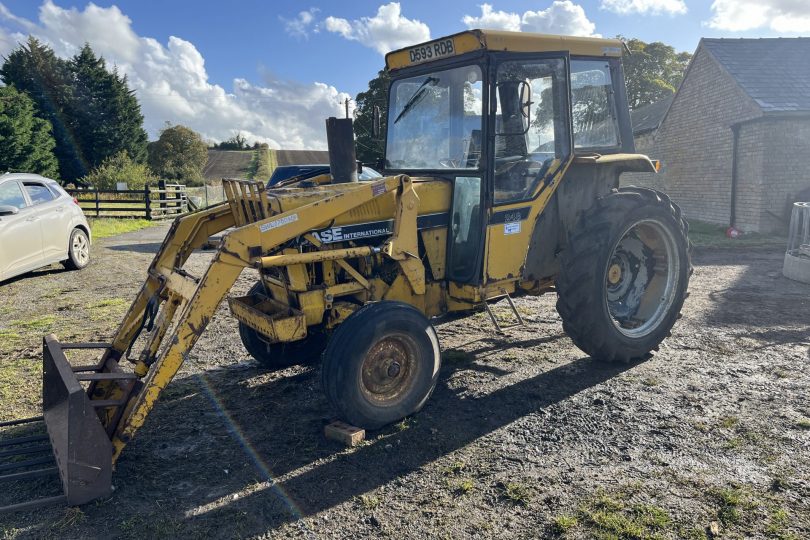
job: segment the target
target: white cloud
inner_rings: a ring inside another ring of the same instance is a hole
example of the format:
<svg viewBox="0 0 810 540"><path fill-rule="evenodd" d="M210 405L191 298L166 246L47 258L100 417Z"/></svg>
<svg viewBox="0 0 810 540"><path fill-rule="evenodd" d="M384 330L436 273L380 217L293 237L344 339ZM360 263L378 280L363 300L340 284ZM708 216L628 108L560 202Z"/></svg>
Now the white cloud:
<svg viewBox="0 0 810 540"><path fill-rule="evenodd" d="M339 34L349 40L356 41L383 54L409 45L426 41L430 39L430 30L426 24L416 19L409 19L402 15L400 3L392 2L378 7L375 17L363 17L357 20L350 20L330 16L325 19L324 26L327 31Z"/></svg>
<svg viewBox="0 0 810 540"><path fill-rule="evenodd" d="M629 14L634 13L658 15L663 13L672 14L685 14L687 11L687 6L683 0L601 0L601 8L621 14Z"/></svg>
<svg viewBox="0 0 810 540"><path fill-rule="evenodd" d="M166 121L183 124L199 132L207 139L224 140L241 131L250 140L265 142L276 148L321 149L326 147L324 121L329 116L342 116L342 101L351 96L321 82L304 83L279 79L266 73L262 85L253 84L242 78L235 78L231 92L209 81L204 59L193 43L172 35L165 45L150 37L138 36L132 28L130 19L116 7L102 8L91 3L83 10L61 8L46 0L40 9L38 22L34 22L16 17L0 3L0 49L24 40L29 33L51 45L58 55L65 57L75 54L86 41L106 59L110 68L114 65L126 75L141 104L147 130L153 139Z"/></svg>
<svg viewBox="0 0 810 540"><path fill-rule="evenodd" d="M767 28L780 33L793 33L810 32L810 3L806 0L714 0L711 7L714 15L706 24L710 27L720 30L735 31L742 31L760 28Z"/></svg>
<svg viewBox="0 0 810 540"><path fill-rule="evenodd" d="M318 32L318 27L313 25L315 21L315 15L320 11L319 8L311 8L308 10L299 12L294 19L287 19L283 17L278 17L284 24L285 31L292 36L305 39L309 38L310 30L313 34Z"/></svg>
<svg viewBox="0 0 810 540"><path fill-rule="evenodd" d="M581 36L594 36L595 24L589 20L583 8L569 0L555 0L546 10L526 11L522 14L502 11L495 11L489 3L480 5L481 12L479 16L464 15L462 22L469 28L480 28L553 34Z"/></svg>
<svg viewBox="0 0 810 540"><path fill-rule="evenodd" d="M481 10L481 16L476 16L466 15L462 18L462 22L469 28L476 28L497 29L511 31L521 31L521 17L518 13L501 11L495 11L490 4L484 4L479 6Z"/></svg>

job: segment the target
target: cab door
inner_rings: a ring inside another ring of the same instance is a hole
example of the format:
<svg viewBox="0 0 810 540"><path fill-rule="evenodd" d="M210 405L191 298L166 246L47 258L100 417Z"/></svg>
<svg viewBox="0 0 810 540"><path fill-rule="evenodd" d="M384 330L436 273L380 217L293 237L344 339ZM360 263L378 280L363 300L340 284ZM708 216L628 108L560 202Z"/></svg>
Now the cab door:
<svg viewBox="0 0 810 540"><path fill-rule="evenodd" d="M489 194L492 205L488 215L485 270L486 282L493 282L520 278L533 228L538 216L561 179L572 158L569 80L569 59L567 53L551 53L539 55L505 54L497 56L493 74L490 125L495 126L490 135L490 162L494 165L490 171Z"/></svg>
<svg viewBox="0 0 810 540"><path fill-rule="evenodd" d="M18 209L18 213L0 216L0 279L6 279L41 266L43 261L42 236L38 218L23 192L22 186L15 179L0 184L0 205L11 206Z"/></svg>
<svg viewBox="0 0 810 540"><path fill-rule="evenodd" d="M449 281L464 284L480 284L482 265L482 252L485 214L484 209L484 195L483 184L481 176L459 176L454 179L448 243L447 277Z"/></svg>

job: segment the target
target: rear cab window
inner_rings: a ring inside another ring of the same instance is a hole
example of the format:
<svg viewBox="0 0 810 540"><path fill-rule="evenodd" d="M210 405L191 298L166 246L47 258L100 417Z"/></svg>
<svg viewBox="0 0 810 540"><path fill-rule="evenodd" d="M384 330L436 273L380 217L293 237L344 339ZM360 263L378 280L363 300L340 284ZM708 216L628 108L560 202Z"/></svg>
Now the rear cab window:
<svg viewBox="0 0 810 540"><path fill-rule="evenodd" d="M572 116L575 148L614 148L620 145L619 127L617 118L610 64L604 60L571 60L571 71Z"/></svg>
<svg viewBox="0 0 810 540"><path fill-rule="evenodd" d="M0 205L4 205L13 206L19 209L24 209L27 205L23 192L18 182L14 181L11 181L0 184Z"/></svg>
<svg viewBox="0 0 810 540"><path fill-rule="evenodd" d="M53 193L45 184L37 182L24 182L25 189L31 201L33 206L54 200L56 198Z"/></svg>

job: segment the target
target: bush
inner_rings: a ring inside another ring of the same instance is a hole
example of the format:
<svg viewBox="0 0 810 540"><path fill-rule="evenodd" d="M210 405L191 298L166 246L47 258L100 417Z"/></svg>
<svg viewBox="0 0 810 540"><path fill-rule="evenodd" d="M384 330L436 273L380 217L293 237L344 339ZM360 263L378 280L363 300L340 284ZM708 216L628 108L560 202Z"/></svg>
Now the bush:
<svg viewBox="0 0 810 540"><path fill-rule="evenodd" d="M145 164L134 163L125 150L107 158L87 175L82 180L96 189L109 190L115 190L118 182L126 182L128 189L143 189L148 184L156 184L158 179Z"/></svg>

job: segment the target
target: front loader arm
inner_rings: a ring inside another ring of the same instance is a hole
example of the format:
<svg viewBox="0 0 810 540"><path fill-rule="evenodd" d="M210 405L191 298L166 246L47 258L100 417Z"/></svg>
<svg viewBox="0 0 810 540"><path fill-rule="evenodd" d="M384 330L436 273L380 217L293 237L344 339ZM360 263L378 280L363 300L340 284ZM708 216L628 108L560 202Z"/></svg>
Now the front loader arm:
<svg viewBox="0 0 810 540"><path fill-rule="evenodd" d="M213 316L217 308L244 268L260 265L262 256L272 252L289 241L318 228L347 212L389 192L396 191L398 202L406 202L408 207L404 213L409 219L402 219L403 212L397 212L397 222L403 220L391 242L400 237L416 236L415 219L418 204L410 178L398 176L362 185L319 201L242 226L224 235L217 254L199 284L177 272L179 267L170 268L167 263L176 263L179 259L172 260L172 253L191 253L189 247L208 238L207 232L227 223L226 218L205 218L216 224L210 230L196 226L200 221L179 222L174 236L177 240L167 240L150 268L150 280L157 276L162 282L162 292L169 299L178 299L183 307L179 309L180 315L163 351L148 365L139 363L135 373L144 377L142 390L129 403L115 428L113 439L113 462L144 422L162 391L172 379ZM415 253L402 254L395 245L392 255L413 267L414 260L421 266L421 262ZM196 231L193 239L182 241L179 232ZM145 286L136 303L152 289ZM420 281L414 268L408 268L415 281ZM119 347L128 341L119 333ZM128 318L136 319L140 310L133 306L134 316ZM424 289L424 266L421 267L421 281ZM155 343L149 343L146 348L159 349ZM161 321L154 332L161 332ZM414 229L406 234L404 229L409 227Z"/></svg>

